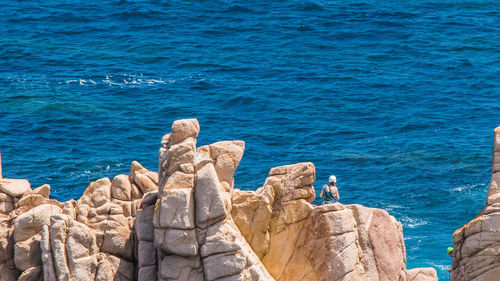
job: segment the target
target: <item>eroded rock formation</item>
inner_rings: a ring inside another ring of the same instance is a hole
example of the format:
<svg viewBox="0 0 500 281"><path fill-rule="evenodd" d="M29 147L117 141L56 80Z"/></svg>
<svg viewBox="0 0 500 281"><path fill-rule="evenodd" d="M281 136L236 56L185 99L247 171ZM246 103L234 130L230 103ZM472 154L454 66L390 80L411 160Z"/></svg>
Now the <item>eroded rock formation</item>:
<svg viewBox="0 0 500 281"><path fill-rule="evenodd" d="M454 256L452 267L451 280L460 281L467 281L471 280L484 281L493 281L500 280L500 126L494 130L493 157L491 180L488 192L486 203L482 211L471 221L456 231L453 236Z"/></svg>
<svg viewBox="0 0 500 281"><path fill-rule="evenodd" d="M236 191L233 196L233 217L240 230L262 260L265 266L276 280L407 280L405 249L401 224L383 210L364 207L360 205L343 205L339 203L320 206L314 206L310 204L314 198L313 184L315 172L312 162L272 168L265 184L255 192L245 191ZM434 272L434 276L424 280L436 280L434 269L426 269Z"/></svg>
<svg viewBox="0 0 500 281"><path fill-rule="evenodd" d="M315 197L313 185L315 178L315 167L311 162L272 168L263 186L255 191L243 191L235 189L233 175L243 155L245 145L242 141L224 141L196 148L196 139L200 130L197 119L175 120L170 134L164 136L161 143L158 174L147 170L138 163L133 161L129 175L118 175L111 181L106 178L92 182L78 201L72 200L62 203L49 198L50 187L45 185L33 190L26 180L0 179L0 281L15 280L176 280L180 281L279 280L375 280L414 281L437 280L435 270L431 268L407 270L402 225L385 211L361 206L336 204L317 206L311 204Z"/></svg>
<svg viewBox="0 0 500 281"><path fill-rule="evenodd" d="M135 218L143 198L148 198L148 192L157 190L158 178L157 174L144 168L137 162L133 162L130 175L117 175L112 182L107 177L91 183L78 201L72 200L62 203L49 198L50 186L45 185L31 191L29 182L21 180L0 179L0 216L1 220L0 233L0 280L136 280L136 260Z"/></svg>

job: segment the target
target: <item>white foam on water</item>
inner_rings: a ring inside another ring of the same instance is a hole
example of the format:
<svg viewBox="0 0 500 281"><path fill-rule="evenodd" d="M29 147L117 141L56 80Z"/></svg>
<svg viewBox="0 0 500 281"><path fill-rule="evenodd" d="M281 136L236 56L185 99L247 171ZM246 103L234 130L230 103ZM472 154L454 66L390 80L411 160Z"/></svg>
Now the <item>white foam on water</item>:
<svg viewBox="0 0 500 281"><path fill-rule="evenodd" d="M159 79L151 79L147 82L150 83L154 84L156 83L163 84L167 83L163 80Z"/></svg>
<svg viewBox="0 0 500 281"><path fill-rule="evenodd" d="M443 271L447 271L450 267L451 269L451 258L450 260L450 264L448 265L438 264L431 262L429 262L429 265L437 269L438 270Z"/></svg>
<svg viewBox="0 0 500 281"><path fill-rule="evenodd" d="M468 184L451 188L450 191L455 192L459 192L470 191L473 189L477 188L478 187L482 187L486 185L483 183L476 183L474 184Z"/></svg>
<svg viewBox="0 0 500 281"><path fill-rule="evenodd" d="M80 178L82 177L89 178L89 176L92 172L88 170L85 170L83 173L79 172L71 172L70 175L72 177Z"/></svg>
<svg viewBox="0 0 500 281"><path fill-rule="evenodd" d="M122 88L123 86L123 84L115 82L112 78L112 76L110 76L106 75L106 78L102 80L102 82L110 86L118 86Z"/></svg>
<svg viewBox="0 0 500 281"><path fill-rule="evenodd" d="M124 74L116 80L113 79L113 76L109 75L101 81L105 84L112 86L118 86L122 88L125 86L132 87L140 86L141 85L145 85L150 86L160 84L171 84L175 82L175 80L168 80L169 82L161 78L146 78L142 73L137 75L135 74Z"/></svg>
<svg viewBox="0 0 500 281"><path fill-rule="evenodd" d="M131 80L123 79L124 84L141 84L136 80L135 79Z"/></svg>
<svg viewBox="0 0 500 281"><path fill-rule="evenodd" d="M166 85L173 84L179 81L178 79L158 77L145 77L143 73L137 74L128 73L130 74L110 75L105 75L104 78L98 79L93 79L84 77L80 78L78 77L55 81L53 82L60 85L62 84L71 85L76 84L82 86L91 86L106 85L112 87L121 87L119 88L130 87L150 86L159 85ZM41 81L46 85L50 84L48 80L44 80L42 81L24 78L14 77L7 77L12 81L26 86L30 84L36 82L38 85ZM201 80L206 80L205 78ZM186 79L179 79L182 80Z"/></svg>
<svg viewBox="0 0 500 281"><path fill-rule="evenodd" d="M97 83L94 80L90 79L86 80L88 79L80 79L78 80L80 85L87 86L91 84L95 85Z"/></svg>
<svg viewBox="0 0 500 281"><path fill-rule="evenodd" d="M390 213L394 210L396 209L397 210L409 209L410 208L405 206L393 204L386 204L388 205L383 205L383 209Z"/></svg>
<svg viewBox="0 0 500 281"><path fill-rule="evenodd" d="M430 222L421 219L408 217L409 216L405 216L401 218L401 222L402 221L404 227L411 228L416 228L425 225L426 225Z"/></svg>

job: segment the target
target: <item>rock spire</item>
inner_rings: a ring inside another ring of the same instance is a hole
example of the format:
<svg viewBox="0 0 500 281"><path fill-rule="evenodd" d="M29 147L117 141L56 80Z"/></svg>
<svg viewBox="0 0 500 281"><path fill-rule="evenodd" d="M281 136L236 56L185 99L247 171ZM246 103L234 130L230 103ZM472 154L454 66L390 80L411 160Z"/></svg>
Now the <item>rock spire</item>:
<svg viewBox="0 0 500 281"><path fill-rule="evenodd" d="M500 178L500 126L494 130L493 153L491 178L485 205L482 211L471 221L456 231L453 236L454 253L454 257L452 265L451 280L458 281L478 280L485 281L493 281L500 280Z"/></svg>

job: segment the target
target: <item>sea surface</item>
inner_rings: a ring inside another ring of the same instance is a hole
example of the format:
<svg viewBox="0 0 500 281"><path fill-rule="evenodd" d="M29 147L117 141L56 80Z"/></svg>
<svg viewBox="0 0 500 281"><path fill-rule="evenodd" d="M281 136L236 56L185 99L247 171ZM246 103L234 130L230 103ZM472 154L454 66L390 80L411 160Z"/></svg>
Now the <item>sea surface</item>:
<svg viewBox="0 0 500 281"><path fill-rule="evenodd" d="M157 170L157 155L161 137L169 132L172 120L197 117L201 125L199 144L238 139L246 142L245 155L236 173L237 188L252 190L262 185L271 167L310 160L316 165L317 177L315 187L318 192L331 173L337 175L342 204L355 203L385 209L403 224L409 268L434 266L441 280L446 280L451 261L444 251L452 244L452 233L475 216L484 205L490 174L493 129L500 124L500 10L497 1L480 0L336 1L65 1L56 0L39 1L2 1L0 12L0 144L5 177L29 179L33 187L48 183L52 186L51 197L60 200L80 197L90 181L129 172L130 161L137 160L149 169Z"/></svg>

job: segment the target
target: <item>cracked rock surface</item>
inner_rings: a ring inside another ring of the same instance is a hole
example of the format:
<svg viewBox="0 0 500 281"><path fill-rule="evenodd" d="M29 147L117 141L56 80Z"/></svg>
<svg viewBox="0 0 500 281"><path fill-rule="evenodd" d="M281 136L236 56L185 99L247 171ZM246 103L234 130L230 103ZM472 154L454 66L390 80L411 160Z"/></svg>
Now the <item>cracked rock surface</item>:
<svg viewBox="0 0 500 281"><path fill-rule="evenodd" d="M174 121L170 133L162 138L159 154L158 173L149 171L134 160L128 175L118 175L111 180L106 178L91 182L80 199L60 202L49 198L50 186L46 185L32 190L27 180L0 179L0 281L15 280L123 280L234 281L267 280L365 280L424 281L437 280L435 270L431 268L407 270L405 250L401 224L383 210L354 205L336 204L317 206L311 204L315 197L314 184L316 167L311 163L301 163L272 168L263 186L254 191L243 191L235 188L234 174L243 156L245 145L243 141L222 141L198 147L196 138L200 132L200 126L195 118Z"/></svg>
<svg viewBox="0 0 500 281"><path fill-rule="evenodd" d="M312 163L300 163L271 169L270 173L263 186L255 192L237 191L233 193L233 217L241 232L259 256L270 273L277 280L409 280L406 265L405 249L401 224L383 210L364 207L360 205L343 205L339 203L319 206L309 204L314 198L313 180L315 171ZM432 273L422 280L437 280L435 269L424 269ZM423 269L413 269L419 271Z"/></svg>

